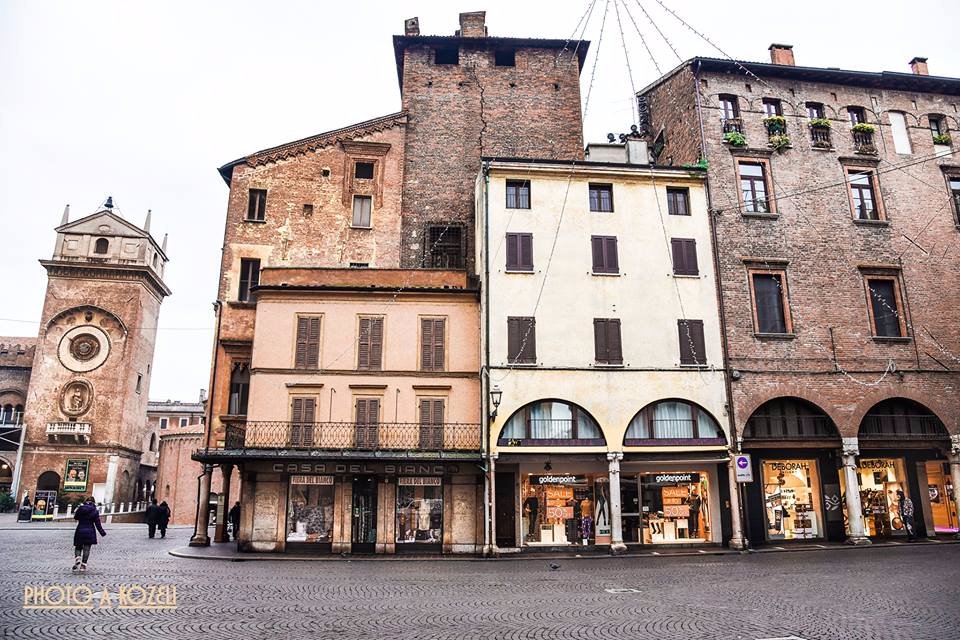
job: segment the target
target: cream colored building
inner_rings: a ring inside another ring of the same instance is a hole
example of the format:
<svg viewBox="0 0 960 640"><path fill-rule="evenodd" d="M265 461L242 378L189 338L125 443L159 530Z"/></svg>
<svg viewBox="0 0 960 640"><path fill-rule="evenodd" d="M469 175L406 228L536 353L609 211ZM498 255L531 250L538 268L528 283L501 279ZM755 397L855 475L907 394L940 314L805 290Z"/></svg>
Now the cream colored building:
<svg viewBox="0 0 960 640"><path fill-rule="evenodd" d="M723 359L710 226L702 170L648 166L644 143L630 140L628 145L590 145L586 163L486 160L477 183L478 262L484 280L482 300L484 394L494 415L489 432L491 509L489 539L499 550L576 545L624 548L624 544L722 543L730 526L729 444Z"/></svg>

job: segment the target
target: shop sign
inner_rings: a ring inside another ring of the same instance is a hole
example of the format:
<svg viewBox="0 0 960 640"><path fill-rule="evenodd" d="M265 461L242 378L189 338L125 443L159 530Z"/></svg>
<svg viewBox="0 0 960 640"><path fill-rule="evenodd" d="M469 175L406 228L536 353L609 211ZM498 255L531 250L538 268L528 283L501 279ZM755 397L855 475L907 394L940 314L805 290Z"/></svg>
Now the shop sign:
<svg viewBox="0 0 960 640"><path fill-rule="evenodd" d="M884 470L895 466L894 460L880 459L867 459L861 458L858 463L858 468L862 469L879 470Z"/></svg>
<svg viewBox="0 0 960 640"><path fill-rule="evenodd" d="M667 486L683 484L695 484L699 483L699 473L659 473L657 474L645 474L643 477L643 484L650 486Z"/></svg>
<svg viewBox="0 0 960 640"><path fill-rule="evenodd" d="M275 473L308 474L331 474L336 473L365 474L373 474L382 473L388 475L419 475L457 473L460 468L456 465L452 465L421 463L393 464L358 463L274 463L268 468Z"/></svg>
<svg viewBox="0 0 960 640"><path fill-rule="evenodd" d="M736 454L734 458L735 478L737 483L749 483L753 482L753 468L750 454Z"/></svg>
<svg viewBox="0 0 960 640"><path fill-rule="evenodd" d="M64 492L81 492L85 491L87 485L89 470L89 459L66 459L66 465L63 486Z"/></svg>
<svg viewBox="0 0 960 640"><path fill-rule="evenodd" d="M842 504L842 498L839 484L823 484L823 498L827 521L843 521Z"/></svg>
<svg viewBox="0 0 960 640"><path fill-rule="evenodd" d="M397 486L441 486L441 477L420 476L422 477L401 477L397 479Z"/></svg>
<svg viewBox="0 0 960 640"><path fill-rule="evenodd" d="M769 469L776 471L794 471L798 470L809 471L810 465L808 461L783 461L779 462L772 462L766 463Z"/></svg>
<svg viewBox="0 0 960 640"><path fill-rule="evenodd" d="M531 484L546 485L567 485L582 484L588 482L585 476L564 475L540 475L538 476L532 476L530 480Z"/></svg>
<svg viewBox="0 0 960 640"><path fill-rule="evenodd" d="M300 485L334 485L334 477L330 475L322 475L318 476L306 475L295 475L290 478L291 484Z"/></svg>

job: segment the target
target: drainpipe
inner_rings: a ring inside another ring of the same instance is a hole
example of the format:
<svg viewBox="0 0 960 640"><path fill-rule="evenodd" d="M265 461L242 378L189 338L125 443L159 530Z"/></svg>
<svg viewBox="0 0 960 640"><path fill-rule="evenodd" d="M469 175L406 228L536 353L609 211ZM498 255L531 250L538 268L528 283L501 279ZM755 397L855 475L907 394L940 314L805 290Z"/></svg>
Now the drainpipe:
<svg viewBox="0 0 960 640"><path fill-rule="evenodd" d="M484 206L483 247L484 279L481 285L484 304L484 347L481 382L481 402L484 407L482 431L482 455L485 462L484 489L485 500L484 511L484 542L483 555L491 555L493 542L491 531L494 514L494 497L492 493L492 483L491 472L494 462L489 454L490 408L490 371L489 367L490 357L489 303L490 299L489 291L490 273L489 238L489 162L482 164Z"/></svg>

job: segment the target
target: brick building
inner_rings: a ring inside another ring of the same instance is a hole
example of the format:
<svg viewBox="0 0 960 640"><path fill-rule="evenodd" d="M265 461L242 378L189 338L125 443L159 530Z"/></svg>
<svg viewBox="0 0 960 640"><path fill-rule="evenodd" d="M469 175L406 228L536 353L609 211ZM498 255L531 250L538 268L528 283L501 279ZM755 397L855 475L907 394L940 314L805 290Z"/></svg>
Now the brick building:
<svg viewBox="0 0 960 640"><path fill-rule="evenodd" d="M474 184L482 153L569 159L582 156L579 73L587 47L586 42L487 37L483 12L460 14L461 29L452 37L420 36L417 18L406 21L404 35L393 39L402 99L399 112L245 156L219 169L230 188L221 271L206 446L194 456L205 464L199 499L205 501L216 465L222 478L241 468L243 513L241 549L391 553L416 548L450 552L479 552L483 546L478 348L478 305L473 259ZM192 545L210 543L203 510ZM231 503L229 482L222 492Z"/></svg>
<svg viewBox="0 0 960 640"><path fill-rule="evenodd" d="M874 73L796 66L790 45L771 45L771 64L694 57L638 93L641 112L649 115L649 134L662 162L678 164L706 162L718 265L734 433L743 451L753 453L756 482L747 486L747 532L753 542L805 539L865 541L871 537L904 535L896 491L903 490L916 504L918 530L929 535L958 531L956 508L949 496L960 483L960 310L955 302L960 280L957 257L960 168L951 134L959 129L960 79L929 76L925 59L914 58L911 73Z"/></svg>
<svg viewBox="0 0 960 640"><path fill-rule="evenodd" d="M32 366L36 348L36 338L20 337L0 337L0 492L12 492L22 435L23 417Z"/></svg>
<svg viewBox="0 0 960 640"><path fill-rule="evenodd" d="M171 293L162 280L167 259L164 250L149 233L150 215L141 229L114 212L111 198L101 210L71 222L66 211L57 232L53 258L41 261L49 276L24 414L25 435L17 474L22 491L49 490L72 498L91 494L101 503L135 501L145 430L145 420L158 315L163 298Z"/></svg>
<svg viewBox="0 0 960 640"><path fill-rule="evenodd" d="M167 400L163 401L149 400L146 417L146 428L143 436L141 462L135 490L137 500L146 500L153 496L160 499L157 493L158 468L160 461L160 437L171 427L177 426L182 427L203 422L204 414L205 391L201 389L199 402L187 402Z"/></svg>

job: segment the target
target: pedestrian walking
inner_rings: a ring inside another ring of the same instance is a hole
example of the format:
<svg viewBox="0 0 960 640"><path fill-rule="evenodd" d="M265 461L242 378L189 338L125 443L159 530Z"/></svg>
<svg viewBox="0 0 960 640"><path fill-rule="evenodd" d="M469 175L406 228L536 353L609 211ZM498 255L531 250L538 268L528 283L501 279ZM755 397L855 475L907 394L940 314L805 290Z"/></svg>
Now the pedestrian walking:
<svg viewBox="0 0 960 640"><path fill-rule="evenodd" d="M228 516L232 526L233 532L233 540L237 540L239 531L240 523L241 506L238 500L233 507L229 510Z"/></svg>
<svg viewBox="0 0 960 640"><path fill-rule="evenodd" d="M82 573L86 572L91 546L97 544L97 531L102 537L107 535L101 524L100 516L93 497L87 497L83 504L77 508L74 517L78 522L74 537L74 553L75 557L72 571Z"/></svg>
<svg viewBox="0 0 960 640"><path fill-rule="evenodd" d="M918 537L915 530L914 507L912 500L906 496L901 488L897 492L900 516L904 524L904 528L906 529L908 542L912 542L916 541Z"/></svg>
<svg viewBox="0 0 960 640"><path fill-rule="evenodd" d="M171 517L171 511L167 503L164 501L160 503L158 508L159 512L157 519L157 526L159 530L161 538L165 538L167 526Z"/></svg>
<svg viewBox="0 0 960 640"><path fill-rule="evenodd" d="M147 508L145 514L145 519L148 526L148 537L153 539L155 536L157 525L159 521L160 509L157 505L157 501L155 498L151 500L151 504Z"/></svg>

